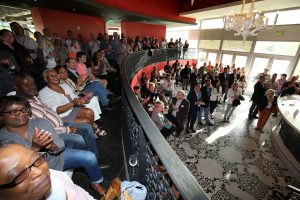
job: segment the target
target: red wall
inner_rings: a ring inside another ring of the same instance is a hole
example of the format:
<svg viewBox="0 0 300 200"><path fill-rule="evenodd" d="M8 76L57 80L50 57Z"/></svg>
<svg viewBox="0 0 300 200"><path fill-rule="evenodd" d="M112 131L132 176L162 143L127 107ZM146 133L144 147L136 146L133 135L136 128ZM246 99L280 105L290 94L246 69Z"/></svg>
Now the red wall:
<svg viewBox="0 0 300 200"><path fill-rule="evenodd" d="M99 32L105 33L105 24L103 19L99 17L94 17L88 16L59 11L42 8L32 8L31 10L35 26L37 31L42 31L42 29L47 27L53 33L58 33L61 37L65 39L67 30L71 30L74 34L74 36L81 34L86 41L90 39L90 33L94 33L95 37Z"/></svg>
<svg viewBox="0 0 300 200"><path fill-rule="evenodd" d="M181 0L94 0L95 2L100 3L104 5L128 11L133 12L144 15L149 16L161 18L178 21L190 23L195 23L195 19L186 17L179 16L179 1Z"/></svg>
<svg viewBox="0 0 300 200"><path fill-rule="evenodd" d="M157 25L147 24L135 22L121 22L121 31L128 37L133 38L137 36L143 37L148 36L152 36L156 37L160 42L162 37L165 37L166 33L166 26L162 25Z"/></svg>
<svg viewBox="0 0 300 200"><path fill-rule="evenodd" d="M154 63L145 67L138 72L133 78L131 84L132 90L135 85L136 85L138 81L141 77L142 73L145 72L147 76L148 79L150 79L150 75L152 70L154 66L156 66L158 71L162 70L166 64L167 62L165 61L163 62ZM192 59L191 60L179 60L179 63L183 65L184 65L189 61L190 65L192 66L196 64L198 60ZM174 64L175 60L171 61L168 63L172 66Z"/></svg>

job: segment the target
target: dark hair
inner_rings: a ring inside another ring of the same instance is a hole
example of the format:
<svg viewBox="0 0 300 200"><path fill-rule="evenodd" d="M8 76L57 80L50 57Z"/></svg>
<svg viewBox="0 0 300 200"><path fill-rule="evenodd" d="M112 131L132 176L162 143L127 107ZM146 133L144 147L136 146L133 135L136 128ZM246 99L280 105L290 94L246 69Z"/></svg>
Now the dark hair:
<svg viewBox="0 0 300 200"><path fill-rule="evenodd" d="M19 74L15 76L14 81L14 86L16 86L20 84L24 79L28 78L32 78L34 80L32 76L30 74L26 73L21 73L23 74Z"/></svg>
<svg viewBox="0 0 300 200"><path fill-rule="evenodd" d="M65 62L65 63L69 63L70 60L74 59L76 62L76 59L74 58L67 58Z"/></svg>
<svg viewBox="0 0 300 200"><path fill-rule="evenodd" d="M287 76L287 74L280 74L286 78Z"/></svg>
<svg viewBox="0 0 300 200"><path fill-rule="evenodd" d="M140 88L141 87L137 85L132 88L135 90L139 90Z"/></svg>
<svg viewBox="0 0 300 200"><path fill-rule="evenodd" d="M66 67L62 65L57 65L57 66L53 68L57 73L58 73L61 68L67 69L66 68Z"/></svg>
<svg viewBox="0 0 300 200"><path fill-rule="evenodd" d="M263 75L262 74L259 78L259 80L261 80L266 77Z"/></svg>
<svg viewBox="0 0 300 200"><path fill-rule="evenodd" d="M83 52L78 52L76 54L76 58L78 59L82 56L87 54Z"/></svg>
<svg viewBox="0 0 300 200"><path fill-rule="evenodd" d="M12 32L10 30L6 29L1 29L0 32L0 36L2 36L7 32Z"/></svg>
<svg viewBox="0 0 300 200"><path fill-rule="evenodd" d="M24 105L26 108L30 109L31 107L29 101L25 98L21 96L5 96L1 98L0 99L0 116L3 113L6 108L14 104Z"/></svg>

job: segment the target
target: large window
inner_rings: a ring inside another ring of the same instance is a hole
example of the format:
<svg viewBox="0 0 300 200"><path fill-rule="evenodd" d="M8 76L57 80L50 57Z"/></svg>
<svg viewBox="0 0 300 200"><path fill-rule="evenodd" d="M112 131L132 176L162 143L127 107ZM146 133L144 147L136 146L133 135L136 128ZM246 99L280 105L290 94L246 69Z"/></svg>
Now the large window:
<svg viewBox="0 0 300 200"><path fill-rule="evenodd" d="M229 54L223 54L222 59L222 64L225 66L229 65L230 67L232 63L232 61L233 55Z"/></svg>
<svg viewBox="0 0 300 200"><path fill-rule="evenodd" d="M219 18L217 19L213 19L203 20L201 24L201 29L222 29L224 27L223 18Z"/></svg>
<svg viewBox="0 0 300 200"><path fill-rule="evenodd" d="M208 49L212 49L219 50L219 48L221 40L200 40L199 44L199 48Z"/></svg>
<svg viewBox="0 0 300 200"><path fill-rule="evenodd" d="M234 62L236 67L241 67L239 68L246 67L247 57L248 56L237 56L236 55L235 60Z"/></svg>
<svg viewBox="0 0 300 200"><path fill-rule="evenodd" d="M246 41L244 42L240 40L225 40L223 41L222 50L234 51L245 52L250 52L252 43L252 41Z"/></svg>
<svg viewBox="0 0 300 200"><path fill-rule="evenodd" d="M276 25L280 25L295 24L300 24L300 9L298 9L296 10L281 11L278 13L278 17ZM274 12L270 13L266 13L265 16L269 18L268 25L273 25L274 23L275 17L277 13L278 12Z"/></svg>
<svg viewBox="0 0 300 200"><path fill-rule="evenodd" d="M266 41L258 41L256 44L254 51L256 53L271 54L284 55L295 56L296 53L300 43L298 42L284 42Z"/></svg>
<svg viewBox="0 0 300 200"><path fill-rule="evenodd" d="M299 58L298 63L295 70L293 74L293 76L297 76L296 75L300 76L300 60Z"/></svg>

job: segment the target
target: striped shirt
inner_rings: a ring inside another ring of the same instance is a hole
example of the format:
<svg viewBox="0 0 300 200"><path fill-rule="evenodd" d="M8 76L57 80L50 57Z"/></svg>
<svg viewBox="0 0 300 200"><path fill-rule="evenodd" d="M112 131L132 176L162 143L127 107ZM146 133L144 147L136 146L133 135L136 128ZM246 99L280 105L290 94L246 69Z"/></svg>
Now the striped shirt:
<svg viewBox="0 0 300 200"><path fill-rule="evenodd" d="M35 119L36 118L42 118L46 119L53 125L56 132L57 133L70 133L70 129L68 126L64 126L61 117L55 112L49 108L48 109L47 105L39 101L37 97L34 96L33 99L29 99L29 104L30 102L32 114L31 117Z"/></svg>

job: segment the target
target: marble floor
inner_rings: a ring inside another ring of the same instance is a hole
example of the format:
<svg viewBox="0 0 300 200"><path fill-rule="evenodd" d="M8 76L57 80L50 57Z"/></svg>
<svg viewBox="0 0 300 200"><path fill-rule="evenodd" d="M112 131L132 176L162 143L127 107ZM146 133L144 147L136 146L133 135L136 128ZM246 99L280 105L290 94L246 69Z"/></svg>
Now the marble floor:
<svg viewBox="0 0 300 200"><path fill-rule="evenodd" d="M260 133L254 130L257 120L250 121L247 119L248 111L250 106L249 97L246 97L246 100L235 110L230 123L226 123L222 122L224 110L224 104L221 103L214 114L214 122L215 126L211 127L202 126L197 128L197 133L181 135L178 139L171 135L168 139L169 143L197 180L207 194L209 198L214 200L219 199L240 199L244 200L261 199L271 200L272 189L276 188L285 192L285 185L290 184L300 187L300 185L293 177L281 161L271 142L270 137L271 128L280 117L275 118L271 116L264 129L264 133Z"/></svg>

